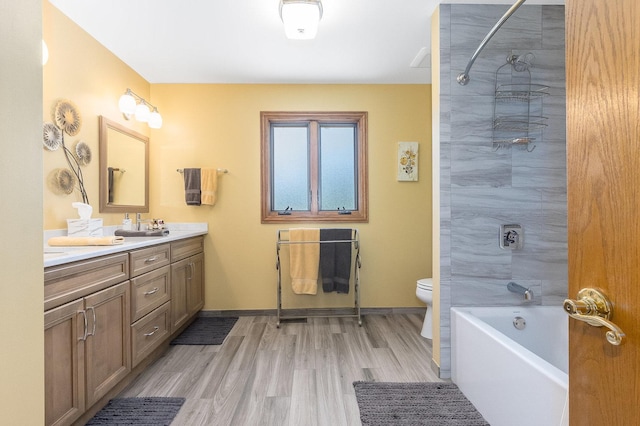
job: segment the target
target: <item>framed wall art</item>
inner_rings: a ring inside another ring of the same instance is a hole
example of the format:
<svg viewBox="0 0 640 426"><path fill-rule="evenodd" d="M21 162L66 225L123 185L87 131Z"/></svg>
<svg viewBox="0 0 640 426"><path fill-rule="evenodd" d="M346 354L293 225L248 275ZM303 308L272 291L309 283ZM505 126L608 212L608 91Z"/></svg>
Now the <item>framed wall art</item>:
<svg viewBox="0 0 640 426"><path fill-rule="evenodd" d="M397 174L397 181L418 181L418 149L419 145L418 142L398 142Z"/></svg>

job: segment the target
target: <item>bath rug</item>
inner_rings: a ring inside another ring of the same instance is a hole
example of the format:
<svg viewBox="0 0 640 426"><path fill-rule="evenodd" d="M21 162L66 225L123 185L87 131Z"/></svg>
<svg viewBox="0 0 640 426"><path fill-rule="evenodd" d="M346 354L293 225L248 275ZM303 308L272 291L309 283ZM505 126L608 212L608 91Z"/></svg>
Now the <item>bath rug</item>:
<svg viewBox="0 0 640 426"><path fill-rule="evenodd" d="M239 317L198 317L194 322L170 343L172 345L221 345L228 334L231 330Z"/></svg>
<svg viewBox="0 0 640 426"><path fill-rule="evenodd" d="M489 426L482 416L458 388L455 384L447 382L401 383L367 382L353 382L355 392L363 426L412 425L453 426Z"/></svg>
<svg viewBox="0 0 640 426"><path fill-rule="evenodd" d="M105 425L156 426L169 426L185 401L185 398L151 397L142 397L140 398L116 398L109 401L107 405L100 410L85 426Z"/></svg>

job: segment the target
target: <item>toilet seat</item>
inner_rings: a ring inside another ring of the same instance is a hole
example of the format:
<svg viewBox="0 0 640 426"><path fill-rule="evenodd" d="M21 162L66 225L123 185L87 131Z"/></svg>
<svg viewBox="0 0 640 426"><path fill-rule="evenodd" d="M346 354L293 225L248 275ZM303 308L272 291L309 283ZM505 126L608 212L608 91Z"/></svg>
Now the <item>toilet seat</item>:
<svg viewBox="0 0 640 426"><path fill-rule="evenodd" d="M423 290L427 290L431 291L432 289L432 279L428 278L424 278L426 279L419 279L417 282L417 286L418 288Z"/></svg>

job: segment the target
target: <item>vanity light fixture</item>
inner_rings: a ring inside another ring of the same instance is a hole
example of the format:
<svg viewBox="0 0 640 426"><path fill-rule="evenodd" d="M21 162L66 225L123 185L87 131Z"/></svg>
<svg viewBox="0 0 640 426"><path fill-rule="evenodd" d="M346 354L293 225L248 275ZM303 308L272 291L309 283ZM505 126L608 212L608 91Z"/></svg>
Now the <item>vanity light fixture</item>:
<svg viewBox="0 0 640 426"><path fill-rule="evenodd" d="M279 8L280 16L284 25L287 38L292 39L312 39L316 36L319 22L323 14L323 9L321 0L281 0Z"/></svg>
<svg viewBox="0 0 640 426"><path fill-rule="evenodd" d="M162 118L157 108L141 97L133 92L131 89L127 88L126 92L120 97L118 104L120 110L125 118L129 120L133 114L135 116L136 120L142 122L147 122L150 128L159 129L162 125Z"/></svg>

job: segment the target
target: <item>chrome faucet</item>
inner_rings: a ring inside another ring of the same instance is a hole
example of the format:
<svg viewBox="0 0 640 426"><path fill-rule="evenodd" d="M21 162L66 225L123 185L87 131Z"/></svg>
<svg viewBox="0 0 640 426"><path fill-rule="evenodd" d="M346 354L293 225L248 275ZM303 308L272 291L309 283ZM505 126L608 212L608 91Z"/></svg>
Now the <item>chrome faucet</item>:
<svg viewBox="0 0 640 426"><path fill-rule="evenodd" d="M533 300L533 292L530 288L526 288L514 282L509 282L507 285L507 289L511 292L524 295L524 300L529 301Z"/></svg>
<svg viewBox="0 0 640 426"><path fill-rule="evenodd" d="M141 217L141 213L137 213L136 216L136 228L139 232L141 229L141 225L142 223L146 223L149 224L153 222L153 219L142 219Z"/></svg>

